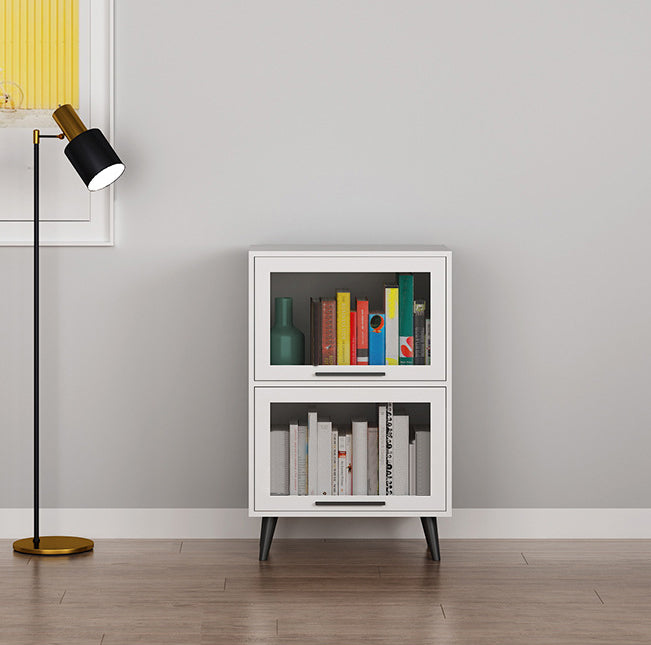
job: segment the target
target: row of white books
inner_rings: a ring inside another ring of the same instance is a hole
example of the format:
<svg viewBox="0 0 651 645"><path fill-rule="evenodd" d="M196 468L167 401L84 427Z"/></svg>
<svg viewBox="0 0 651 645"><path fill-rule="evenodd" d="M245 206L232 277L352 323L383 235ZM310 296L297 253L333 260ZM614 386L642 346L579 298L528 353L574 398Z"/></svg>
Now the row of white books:
<svg viewBox="0 0 651 645"><path fill-rule="evenodd" d="M393 403L379 404L377 426L370 426L367 419L352 419L349 429L338 428L327 418L318 419L316 411L308 411L307 424L301 424L297 419L284 426L274 425L271 429L271 495L430 495L430 429L426 426L415 426L410 430L409 416L405 414L394 414Z"/></svg>

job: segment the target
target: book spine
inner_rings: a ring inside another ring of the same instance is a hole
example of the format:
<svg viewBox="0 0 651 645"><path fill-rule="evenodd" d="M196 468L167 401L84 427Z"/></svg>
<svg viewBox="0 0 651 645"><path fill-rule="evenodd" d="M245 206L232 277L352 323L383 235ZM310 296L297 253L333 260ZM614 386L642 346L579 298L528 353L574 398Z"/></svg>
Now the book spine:
<svg viewBox="0 0 651 645"><path fill-rule="evenodd" d="M414 365L426 365L426 350L425 327L426 300L414 300Z"/></svg>
<svg viewBox="0 0 651 645"><path fill-rule="evenodd" d="M386 405L380 405L378 408L378 495L386 495L386 411Z"/></svg>
<svg viewBox="0 0 651 645"><path fill-rule="evenodd" d="M336 292L336 314L337 328L336 332L337 340L337 360L336 365L350 365L350 292L341 290Z"/></svg>
<svg viewBox="0 0 651 645"><path fill-rule="evenodd" d="M399 287L395 284L385 284L385 325L386 329L385 336L385 343L386 349L385 353L386 365L399 365Z"/></svg>
<svg viewBox="0 0 651 645"><path fill-rule="evenodd" d="M321 299L321 365L336 365L336 347L337 343L336 332L336 300L332 299Z"/></svg>
<svg viewBox="0 0 651 645"><path fill-rule="evenodd" d="M352 433L348 432L350 433L346 433L346 495L352 495L352 483L353 479L352 460Z"/></svg>
<svg viewBox="0 0 651 645"><path fill-rule="evenodd" d="M331 470L330 481L330 495L338 495L338 429L333 427L331 435L331 459L330 466Z"/></svg>
<svg viewBox="0 0 651 645"><path fill-rule="evenodd" d="M409 495L409 416L405 415L393 415L393 466L392 470L393 478L393 495Z"/></svg>
<svg viewBox="0 0 651 645"><path fill-rule="evenodd" d="M368 430L367 455L367 495L378 495L378 461L379 457L378 450L378 427L369 427Z"/></svg>
<svg viewBox="0 0 651 645"><path fill-rule="evenodd" d="M400 274L398 278L399 288L399 334L400 344L399 365L413 365L414 331L413 319L414 299L414 278L413 274Z"/></svg>
<svg viewBox="0 0 651 645"><path fill-rule="evenodd" d="M357 322L357 364L362 365L369 365L368 343L369 333L368 323L369 313L369 306L368 299L364 298L356 300Z"/></svg>
<svg viewBox="0 0 651 645"><path fill-rule="evenodd" d="M308 485L307 495L317 495L318 483L318 420L316 411L308 411L307 440L307 447L308 463L307 467Z"/></svg>
<svg viewBox="0 0 651 645"><path fill-rule="evenodd" d="M298 495L307 495L308 490L307 473L307 426L299 425L298 430Z"/></svg>
<svg viewBox="0 0 651 645"><path fill-rule="evenodd" d="M415 441L409 441L409 495L411 496L416 494L416 474L415 451Z"/></svg>
<svg viewBox="0 0 651 645"><path fill-rule="evenodd" d="M338 466L337 471L338 491L338 495L347 495L346 486L346 469L347 465L346 444L346 435L342 432L338 438Z"/></svg>
<svg viewBox="0 0 651 645"><path fill-rule="evenodd" d="M417 426L415 430L416 458L416 495L422 496L426 496L430 495L430 441L431 437L429 428L425 426Z"/></svg>
<svg viewBox="0 0 651 645"><path fill-rule="evenodd" d="M298 495L298 457L299 453L298 438L298 421L292 420L289 424L289 475L290 495Z"/></svg>
<svg viewBox="0 0 651 645"><path fill-rule="evenodd" d="M394 438L393 415L393 403L387 403L386 410L386 495L394 495L394 475L393 471L394 465Z"/></svg>
<svg viewBox="0 0 651 645"><path fill-rule="evenodd" d="M321 303L319 299L311 298L310 303L310 356L312 365L317 366L321 364L321 346L322 342L321 333Z"/></svg>
<svg viewBox="0 0 651 645"><path fill-rule="evenodd" d="M426 364L431 366L431 320L427 318L425 322L426 354Z"/></svg>
<svg viewBox="0 0 651 645"><path fill-rule="evenodd" d="M350 365L357 365L357 312L351 310L350 313Z"/></svg>
<svg viewBox="0 0 651 645"><path fill-rule="evenodd" d="M368 486L367 475L367 462L368 424L366 420L352 420L352 461L353 487L352 494L357 495L366 495Z"/></svg>
<svg viewBox="0 0 651 645"><path fill-rule="evenodd" d="M385 365L385 334L384 313L372 312L369 319L369 365Z"/></svg>
<svg viewBox="0 0 651 645"><path fill-rule="evenodd" d="M328 495L332 494L331 479L332 471L331 467L332 457L332 423L328 420L320 420L317 425L318 441L318 462L317 495Z"/></svg>
<svg viewBox="0 0 651 645"><path fill-rule="evenodd" d="M270 445L271 457L270 466L271 470L270 491L271 495L289 495L289 427L275 426L271 428Z"/></svg>

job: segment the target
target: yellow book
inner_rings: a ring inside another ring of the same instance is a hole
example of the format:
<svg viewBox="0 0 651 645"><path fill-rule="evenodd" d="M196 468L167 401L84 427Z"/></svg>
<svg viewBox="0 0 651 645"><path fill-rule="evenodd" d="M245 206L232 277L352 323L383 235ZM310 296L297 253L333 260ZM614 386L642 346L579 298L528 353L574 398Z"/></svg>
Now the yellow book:
<svg viewBox="0 0 651 645"><path fill-rule="evenodd" d="M386 330L385 335L385 360L387 365L399 365L399 288L397 284L385 284L385 326Z"/></svg>
<svg viewBox="0 0 651 645"><path fill-rule="evenodd" d="M350 309L351 295L349 291L337 291L336 295L337 307L337 365L350 365Z"/></svg>

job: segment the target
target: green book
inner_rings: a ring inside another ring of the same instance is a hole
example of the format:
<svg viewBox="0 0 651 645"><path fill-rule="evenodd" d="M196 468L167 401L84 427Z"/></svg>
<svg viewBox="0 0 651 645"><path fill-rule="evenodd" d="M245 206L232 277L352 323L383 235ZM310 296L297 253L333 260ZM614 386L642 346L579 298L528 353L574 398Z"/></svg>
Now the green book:
<svg viewBox="0 0 651 645"><path fill-rule="evenodd" d="M414 365L414 278L413 274L399 274L398 278L399 292L399 342L400 346L399 357L399 365Z"/></svg>

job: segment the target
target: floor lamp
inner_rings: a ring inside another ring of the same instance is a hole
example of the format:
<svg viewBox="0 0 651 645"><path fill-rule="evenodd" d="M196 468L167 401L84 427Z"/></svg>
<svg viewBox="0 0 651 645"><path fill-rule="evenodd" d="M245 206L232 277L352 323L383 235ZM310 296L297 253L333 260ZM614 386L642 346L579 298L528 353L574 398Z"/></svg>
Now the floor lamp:
<svg viewBox="0 0 651 645"><path fill-rule="evenodd" d="M120 177L125 167L107 140L99 129L87 129L71 105L63 105L53 113L53 117L63 133L56 135L42 135L38 129L33 131L34 157L34 362L34 493L33 537L19 539L12 545L15 551L35 555L62 555L86 552L92 550L94 545L93 541L86 538L63 536L40 536L39 529L39 330L39 253L40 249L39 226L39 148L41 139L50 138L62 139L66 137L69 142L64 151L69 160L89 190L94 191L107 187Z"/></svg>

